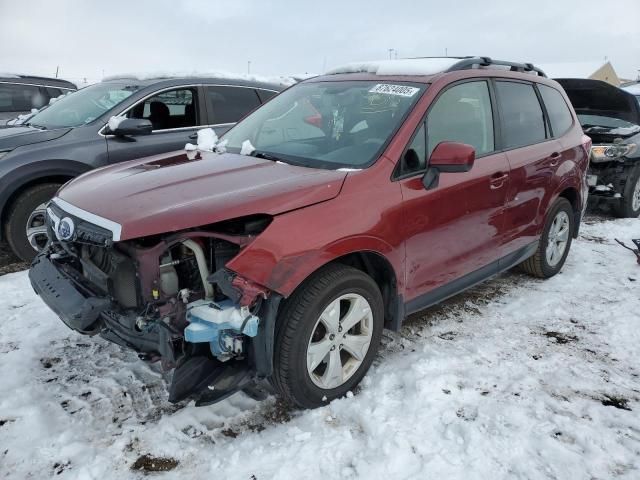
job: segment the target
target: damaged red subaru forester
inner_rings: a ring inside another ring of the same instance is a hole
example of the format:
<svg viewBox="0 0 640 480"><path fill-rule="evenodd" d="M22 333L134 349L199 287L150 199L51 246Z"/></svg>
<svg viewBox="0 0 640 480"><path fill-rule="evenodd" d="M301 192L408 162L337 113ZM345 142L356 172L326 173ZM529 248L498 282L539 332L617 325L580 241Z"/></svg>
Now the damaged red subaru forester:
<svg viewBox="0 0 640 480"><path fill-rule="evenodd" d="M359 383L372 363L384 328L399 329L404 318L515 265L540 278L552 277L561 269L578 230L587 195L585 178L590 146L561 87L532 65L470 57L413 59L350 65L295 85L253 112L225 135L213 152L175 152L93 170L65 185L47 207L50 244L33 262L29 275L34 289L67 326L86 335L100 335L174 371L169 391L171 401L195 400L198 405L210 404L240 390L259 397L270 387L295 406L312 408L345 394Z"/></svg>

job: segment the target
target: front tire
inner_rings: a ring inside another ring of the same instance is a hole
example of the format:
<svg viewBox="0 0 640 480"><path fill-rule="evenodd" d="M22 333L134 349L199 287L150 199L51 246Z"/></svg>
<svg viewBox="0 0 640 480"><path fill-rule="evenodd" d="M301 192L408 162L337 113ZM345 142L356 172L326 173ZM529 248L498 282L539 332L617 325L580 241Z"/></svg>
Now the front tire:
<svg viewBox="0 0 640 480"><path fill-rule="evenodd" d="M627 181L624 188L623 195L619 202L615 207L615 213L618 218L637 218L640 214L640 168L636 167L627 171Z"/></svg>
<svg viewBox="0 0 640 480"><path fill-rule="evenodd" d="M360 382L371 365L379 346L383 328L384 312L382 296L375 282L366 274L354 268L338 264L334 264L324 268L308 279L286 302L280 315L275 347L273 384L286 402L301 408L315 408L343 396Z"/></svg>
<svg viewBox="0 0 640 480"><path fill-rule="evenodd" d="M61 184L47 183L27 188L17 197L10 207L4 227L6 239L15 255L25 262L30 262L39 250L43 248L47 241L45 219L45 204L55 195Z"/></svg>
<svg viewBox="0 0 640 480"><path fill-rule="evenodd" d="M557 274L561 269L569 252L575 228L575 214L571 204L567 199L561 197L557 199L547 213L545 224L536 253L521 264L522 269L530 275L540 278L549 278Z"/></svg>

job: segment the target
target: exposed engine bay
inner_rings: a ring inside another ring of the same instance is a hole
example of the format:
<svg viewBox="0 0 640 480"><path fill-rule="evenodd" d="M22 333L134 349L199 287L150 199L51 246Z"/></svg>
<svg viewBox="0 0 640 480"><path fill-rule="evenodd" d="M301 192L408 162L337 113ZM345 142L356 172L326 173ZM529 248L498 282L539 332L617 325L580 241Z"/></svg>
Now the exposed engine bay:
<svg viewBox="0 0 640 480"><path fill-rule="evenodd" d="M110 341L135 350L143 360L160 363L165 370L175 369L170 390L170 402L195 399L197 404L208 404L222 399L240 389L249 389L256 395L255 380L270 374L273 329L279 296L225 268L226 264L272 221L269 216L260 215L224 222L202 229L119 242L111 242L111 232L65 212L52 201L47 210L50 245L35 259L30 279L37 292L47 290L50 306L70 328L89 335L98 335Z"/></svg>

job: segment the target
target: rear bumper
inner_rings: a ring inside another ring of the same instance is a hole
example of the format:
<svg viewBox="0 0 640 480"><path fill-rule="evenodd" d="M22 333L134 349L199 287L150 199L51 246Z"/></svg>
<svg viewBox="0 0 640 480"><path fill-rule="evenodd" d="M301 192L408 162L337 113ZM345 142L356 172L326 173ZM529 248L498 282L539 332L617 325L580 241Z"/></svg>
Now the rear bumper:
<svg viewBox="0 0 640 480"><path fill-rule="evenodd" d="M87 297L75 286L74 281L70 278L60 269L44 254L39 254L34 260L29 271L29 278L33 288L51 310L53 310L68 327L84 334L92 334L97 333L96 328L102 313L111 307L111 301L105 298L93 297Z"/></svg>

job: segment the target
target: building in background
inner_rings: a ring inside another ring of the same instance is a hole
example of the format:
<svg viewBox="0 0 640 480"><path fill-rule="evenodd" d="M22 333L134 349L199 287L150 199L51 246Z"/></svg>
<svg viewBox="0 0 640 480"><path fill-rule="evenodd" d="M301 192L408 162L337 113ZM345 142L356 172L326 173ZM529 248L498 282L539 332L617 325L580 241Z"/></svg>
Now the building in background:
<svg viewBox="0 0 640 480"><path fill-rule="evenodd" d="M550 78L583 78L601 80L618 87L622 82L615 70L610 61L593 61L591 62L579 62L557 63L542 64L538 65Z"/></svg>

